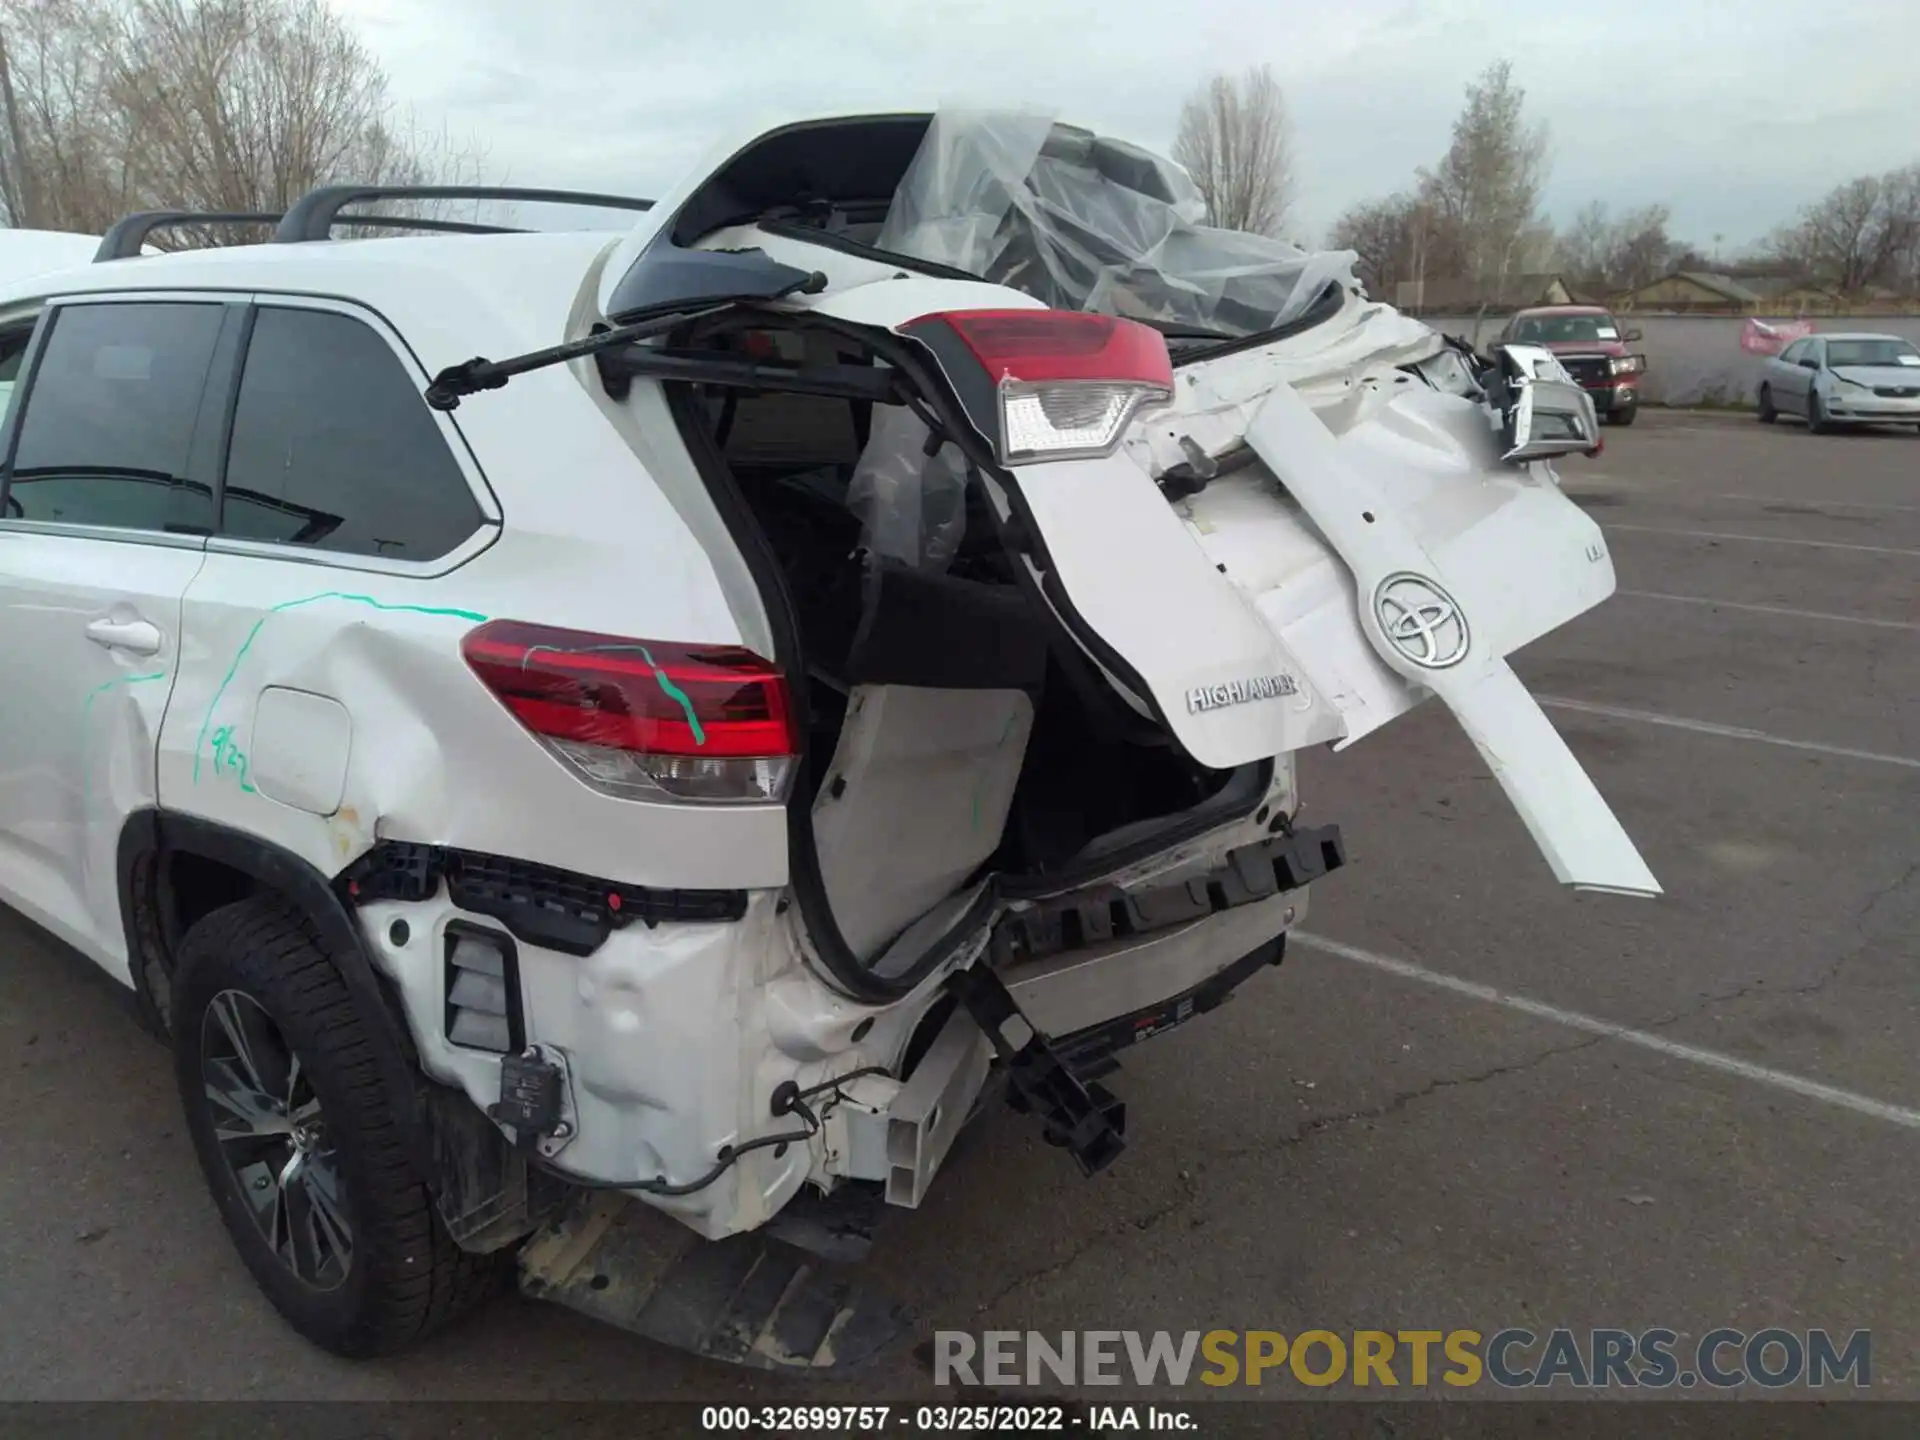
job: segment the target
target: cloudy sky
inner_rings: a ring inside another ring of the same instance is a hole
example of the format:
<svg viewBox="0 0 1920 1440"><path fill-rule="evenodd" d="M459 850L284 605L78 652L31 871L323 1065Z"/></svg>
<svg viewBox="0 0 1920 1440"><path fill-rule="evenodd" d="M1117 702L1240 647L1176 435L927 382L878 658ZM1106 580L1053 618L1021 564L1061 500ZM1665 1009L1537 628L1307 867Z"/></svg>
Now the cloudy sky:
<svg viewBox="0 0 1920 1440"><path fill-rule="evenodd" d="M1777 0L1324 0L709 0L336 0L387 69L395 95L427 127L481 143L492 180L657 193L721 138L809 113L934 107L942 103L1045 104L1067 119L1163 150L1170 142L1182 96L1211 71L1268 62L1284 84L1296 122L1301 236L1314 242L1347 203L1396 189L1443 152L1464 84L1494 58L1511 57L1533 114L1551 126L1554 161L1545 206L1558 222L1595 197L1620 208L1659 201L1672 206L1676 236L1731 253L1846 177L1920 160L1920 0L1856 0L1837 8Z"/></svg>

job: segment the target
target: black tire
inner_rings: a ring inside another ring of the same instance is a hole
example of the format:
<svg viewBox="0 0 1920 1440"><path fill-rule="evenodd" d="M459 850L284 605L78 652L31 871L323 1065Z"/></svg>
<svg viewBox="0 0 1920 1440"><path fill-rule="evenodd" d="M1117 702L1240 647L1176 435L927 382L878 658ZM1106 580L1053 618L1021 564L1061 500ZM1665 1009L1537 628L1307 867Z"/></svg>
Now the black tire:
<svg viewBox="0 0 1920 1440"><path fill-rule="evenodd" d="M1637 407L1627 407L1610 412L1612 421L1616 425L1623 427L1630 426L1636 417L1637 413Z"/></svg>
<svg viewBox="0 0 1920 1440"><path fill-rule="evenodd" d="M267 1298L296 1331L326 1351L357 1358L399 1351L478 1306L500 1287L506 1255L475 1256L459 1250L440 1223L431 1196L410 1162L383 1077L375 1030L364 1022L322 939L302 915L274 897L255 897L217 910L193 925L181 942L172 990L174 1065L192 1139L215 1202L240 1255ZM245 1102L250 1124L209 1096L216 1085ZM227 1139L216 1134L216 1114L227 1118Z"/></svg>
<svg viewBox="0 0 1920 1440"><path fill-rule="evenodd" d="M1764 424L1775 424L1778 418L1778 412L1773 402L1770 387L1763 384L1760 388L1758 396L1758 420Z"/></svg>
<svg viewBox="0 0 1920 1440"><path fill-rule="evenodd" d="M1806 412L1808 432L1816 435L1828 433L1832 427L1825 414L1823 404L1816 390L1809 386Z"/></svg>

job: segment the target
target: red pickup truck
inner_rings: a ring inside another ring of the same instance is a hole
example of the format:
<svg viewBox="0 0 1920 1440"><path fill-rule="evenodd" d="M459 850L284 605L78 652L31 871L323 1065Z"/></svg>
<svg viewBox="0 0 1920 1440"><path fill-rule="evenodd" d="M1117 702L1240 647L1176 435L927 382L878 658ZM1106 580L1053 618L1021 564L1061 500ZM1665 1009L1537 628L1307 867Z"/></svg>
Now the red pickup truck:
<svg viewBox="0 0 1920 1440"><path fill-rule="evenodd" d="M1600 417L1616 424L1629 425L1637 413L1646 367L1645 355L1630 352L1627 346L1642 339L1639 329L1623 329L1605 308L1586 305L1563 305L1528 308L1514 313L1496 342L1536 344L1550 350L1593 400Z"/></svg>

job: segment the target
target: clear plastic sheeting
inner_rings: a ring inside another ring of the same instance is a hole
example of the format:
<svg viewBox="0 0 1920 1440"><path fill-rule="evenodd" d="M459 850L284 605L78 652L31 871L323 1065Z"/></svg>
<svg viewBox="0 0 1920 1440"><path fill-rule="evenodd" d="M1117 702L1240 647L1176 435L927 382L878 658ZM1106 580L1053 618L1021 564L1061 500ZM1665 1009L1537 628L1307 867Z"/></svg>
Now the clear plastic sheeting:
<svg viewBox="0 0 1920 1440"><path fill-rule="evenodd" d="M966 475L963 458L952 444L943 445L933 456L927 453L930 430L913 410L888 406L875 408L871 435L858 461L846 493L847 506L863 524L865 546L875 554L923 570L943 571L950 565L964 536L966 521Z"/></svg>
<svg viewBox="0 0 1920 1440"><path fill-rule="evenodd" d="M1052 307L1115 314L1170 329L1239 337L1286 325L1306 311L1332 282L1352 287L1356 257L1352 251L1310 252L1269 237L1208 226L1201 193L1181 166L1136 146L1060 124L1046 111L941 111L936 114L874 244L880 249L957 268L1032 295Z"/></svg>

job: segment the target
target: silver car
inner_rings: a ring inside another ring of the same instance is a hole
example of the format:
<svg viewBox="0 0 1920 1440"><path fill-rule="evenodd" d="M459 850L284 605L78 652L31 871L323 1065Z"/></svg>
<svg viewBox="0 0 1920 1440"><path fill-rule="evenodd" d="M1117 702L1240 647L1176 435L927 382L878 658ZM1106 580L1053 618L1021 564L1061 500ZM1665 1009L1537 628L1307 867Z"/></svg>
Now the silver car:
<svg viewBox="0 0 1920 1440"><path fill-rule="evenodd" d="M1911 423L1920 428L1920 348L1900 336L1866 333L1828 333L1804 337L1765 362L1757 398L1760 421L1770 424L1783 414L1801 417L1815 434L1852 423Z"/></svg>

